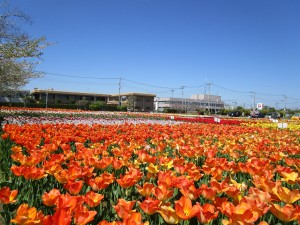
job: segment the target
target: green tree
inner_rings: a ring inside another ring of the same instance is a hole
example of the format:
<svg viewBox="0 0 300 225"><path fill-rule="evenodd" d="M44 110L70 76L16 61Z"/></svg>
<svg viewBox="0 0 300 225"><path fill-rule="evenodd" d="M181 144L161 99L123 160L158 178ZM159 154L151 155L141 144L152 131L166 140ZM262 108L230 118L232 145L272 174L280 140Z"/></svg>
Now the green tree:
<svg viewBox="0 0 300 225"><path fill-rule="evenodd" d="M118 105L117 108L118 111L126 111L127 110L127 106L125 105Z"/></svg>
<svg viewBox="0 0 300 225"><path fill-rule="evenodd" d="M129 96L127 102L127 109L134 112L136 108L136 103L137 97L135 96Z"/></svg>
<svg viewBox="0 0 300 225"><path fill-rule="evenodd" d="M35 71L36 65L41 61L42 51L45 47L50 46L45 37L34 38L30 37L27 33L21 30L20 25L31 22L29 17L18 10L9 9L8 3L1 3L0 8L2 12L0 15L0 94L5 95L14 95L20 88L28 83L31 78L36 78L42 76L44 73Z"/></svg>
<svg viewBox="0 0 300 225"><path fill-rule="evenodd" d="M107 104L103 101L96 101L94 102L93 102L89 104L89 109L93 111L96 111L104 109L104 108L106 105Z"/></svg>
<svg viewBox="0 0 300 225"><path fill-rule="evenodd" d="M84 99L82 100L78 100L75 104L78 108L86 110L89 104L89 101Z"/></svg>

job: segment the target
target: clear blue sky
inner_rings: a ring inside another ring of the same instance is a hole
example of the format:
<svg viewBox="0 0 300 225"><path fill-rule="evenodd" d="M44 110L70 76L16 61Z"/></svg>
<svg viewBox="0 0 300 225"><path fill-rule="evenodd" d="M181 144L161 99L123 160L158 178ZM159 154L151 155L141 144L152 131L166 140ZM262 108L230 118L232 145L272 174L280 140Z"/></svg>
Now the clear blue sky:
<svg viewBox="0 0 300 225"><path fill-rule="evenodd" d="M284 107L285 101L288 107L300 108L300 0L127 0L51 0L47 1L35 0L14 0L10 3L31 16L33 23L29 26L23 27L33 36L46 36L48 41L56 43L46 49L43 56L44 61L36 68L47 73L43 78L32 80L25 88L31 90L35 87L42 89L53 88L57 90L104 93L118 93L119 79L111 79L121 77L121 92L142 92L153 93L160 97L170 97L173 89L175 97L182 97L182 85L184 97L205 92L205 84L210 83L210 94L221 95L223 100L228 103L236 102L240 105L250 106L253 102L252 92L256 92L256 101L272 106Z"/></svg>

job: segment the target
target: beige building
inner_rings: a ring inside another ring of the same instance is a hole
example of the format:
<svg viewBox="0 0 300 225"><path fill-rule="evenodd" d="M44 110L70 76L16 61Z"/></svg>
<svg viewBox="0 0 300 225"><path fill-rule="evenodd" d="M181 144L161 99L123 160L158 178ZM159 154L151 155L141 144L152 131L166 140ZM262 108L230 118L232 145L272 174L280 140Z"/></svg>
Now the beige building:
<svg viewBox="0 0 300 225"><path fill-rule="evenodd" d="M127 106L128 111L138 111L143 112L143 111L147 112L154 111L154 100L155 94L141 93L131 93L109 94L87 93L77 92L59 91L51 89L47 90L34 89L31 94L37 102L45 102L46 108L48 104L74 104L79 101L83 101L84 100L89 102L98 101L102 101L109 105L120 105Z"/></svg>
<svg viewBox="0 0 300 225"><path fill-rule="evenodd" d="M121 94L116 94L108 96L108 104L125 105L129 111L138 111L147 112L154 111L154 100L155 94L139 93L119 93Z"/></svg>

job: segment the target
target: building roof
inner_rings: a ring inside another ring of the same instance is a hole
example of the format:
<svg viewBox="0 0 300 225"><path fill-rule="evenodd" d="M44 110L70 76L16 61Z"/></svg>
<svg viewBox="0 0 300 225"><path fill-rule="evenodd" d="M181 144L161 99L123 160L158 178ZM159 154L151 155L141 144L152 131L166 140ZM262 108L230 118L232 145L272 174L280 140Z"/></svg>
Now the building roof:
<svg viewBox="0 0 300 225"><path fill-rule="evenodd" d="M115 97L116 96L142 96L153 97L157 96L155 94L143 93L128 92L128 93L113 94L109 96Z"/></svg>
<svg viewBox="0 0 300 225"><path fill-rule="evenodd" d="M50 94L48 93L57 94L64 94L73 95L94 96L108 97L111 95L109 94L104 94L92 93L78 92L62 91L55 90L51 89L47 90L35 89L30 93L46 93Z"/></svg>

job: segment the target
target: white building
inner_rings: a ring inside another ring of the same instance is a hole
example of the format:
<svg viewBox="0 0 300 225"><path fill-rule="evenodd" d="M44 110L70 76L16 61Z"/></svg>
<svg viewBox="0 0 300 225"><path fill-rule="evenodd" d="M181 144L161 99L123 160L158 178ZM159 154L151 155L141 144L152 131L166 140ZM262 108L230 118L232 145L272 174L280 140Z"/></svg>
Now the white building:
<svg viewBox="0 0 300 225"><path fill-rule="evenodd" d="M209 111L215 113L224 108L224 103L221 99L221 96L214 95L200 94L195 94L197 95L193 95L189 98L179 98L161 97L157 97L154 99L155 105L155 111L161 112L167 109L177 110L179 112L195 112L199 110L202 111Z"/></svg>

